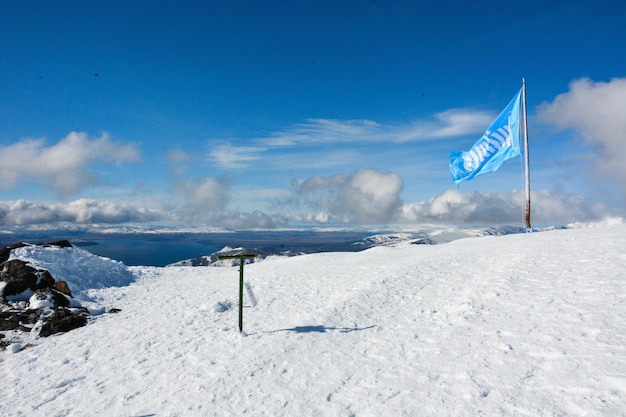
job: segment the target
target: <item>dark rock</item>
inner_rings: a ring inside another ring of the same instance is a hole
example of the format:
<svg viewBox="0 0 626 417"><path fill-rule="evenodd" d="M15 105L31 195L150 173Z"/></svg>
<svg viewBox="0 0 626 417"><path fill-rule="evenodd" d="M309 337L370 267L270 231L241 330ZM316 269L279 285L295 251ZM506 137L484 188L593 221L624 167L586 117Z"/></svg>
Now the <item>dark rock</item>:
<svg viewBox="0 0 626 417"><path fill-rule="evenodd" d="M73 313L74 314L78 314L82 315L87 318L91 316L91 314L88 308L80 306L78 307L72 307L71 310Z"/></svg>
<svg viewBox="0 0 626 417"><path fill-rule="evenodd" d="M81 315L73 315L69 310L61 308L57 310L53 316L43 325L40 331L40 337L47 337L54 334L62 332L67 332L86 325L87 319Z"/></svg>
<svg viewBox="0 0 626 417"><path fill-rule="evenodd" d="M68 307L70 303L67 297L62 293L52 288L45 288L36 290L33 296L37 299L42 301L47 300L53 305L47 307L51 308L62 307Z"/></svg>
<svg viewBox="0 0 626 417"><path fill-rule="evenodd" d="M20 321L22 324L26 324L33 325L41 318L41 312L37 310L34 310L28 309L23 311L22 310L20 317ZM30 332L30 329L26 330Z"/></svg>
<svg viewBox="0 0 626 417"><path fill-rule="evenodd" d="M48 289L44 289L43 291L49 290L52 295L53 302L54 302L56 306L64 307L68 307L70 305L70 301L65 294L54 289L55 288L50 288Z"/></svg>
<svg viewBox="0 0 626 417"><path fill-rule="evenodd" d="M40 244L38 245L45 247L53 246L65 248L69 248L73 247L71 243L67 240L61 240L53 242Z"/></svg>
<svg viewBox="0 0 626 417"><path fill-rule="evenodd" d="M8 331L17 329L19 325L20 321L19 313L15 312L11 313L3 312L0 315L0 331Z"/></svg>
<svg viewBox="0 0 626 417"><path fill-rule="evenodd" d="M1 248L0 249L0 263L2 263L8 260L10 256L12 250L21 247L27 246L27 244L25 243L18 243L7 247Z"/></svg>
<svg viewBox="0 0 626 417"><path fill-rule="evenodd" d="M69 287L65 281L58 281L53 284L53 288L58 291L68 296L73 298L72 292L69 288Z"/></svg>
<svg viewBox="0 0 626 417"><path fill-rule="evenodd" d="M1 266L0 273L0 281L4 281L6 284L3 289L1 296L5 297L20 294L27 290L35 291L38 289L53 287L55 281L49 272L43 269L37 269L27 264L27 262L17 259L4 262Z"/></svg>
<svg viewBox="0 0 626 417"><path fill-rule="evenodd" d="M117 308L112 308L108 310L107 313L112 314L118 313L121 312L121 309Z"/></svg>
<svg viewBox="0 0 626 417"><path fill-rule="evenodd" d="M17 330L29 332L31 328L24 325L33 324L39 319L39 314L32 310L13 310L11 311L6 311L0 312L0 331Z"/></svg>

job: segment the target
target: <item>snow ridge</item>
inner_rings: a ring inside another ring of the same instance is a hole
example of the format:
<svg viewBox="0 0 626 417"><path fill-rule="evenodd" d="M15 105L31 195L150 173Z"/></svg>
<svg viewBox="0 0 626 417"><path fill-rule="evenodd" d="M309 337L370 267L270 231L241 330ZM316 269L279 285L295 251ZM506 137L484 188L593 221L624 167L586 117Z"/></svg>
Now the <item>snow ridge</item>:
<svg viewBox="0 0 626 417"><path fill-rule="evenodd" d="M9 259L20 259L27 262L35 267L48 270L57 281L66 281L76 297L89 299L88 294L90 290L106 288L116 286L125 286L136 280L131 271L121 262L94 255L87 251L76 247L66 248L51 246L46 247L35 245L29 245L12 250Z"/></svg>

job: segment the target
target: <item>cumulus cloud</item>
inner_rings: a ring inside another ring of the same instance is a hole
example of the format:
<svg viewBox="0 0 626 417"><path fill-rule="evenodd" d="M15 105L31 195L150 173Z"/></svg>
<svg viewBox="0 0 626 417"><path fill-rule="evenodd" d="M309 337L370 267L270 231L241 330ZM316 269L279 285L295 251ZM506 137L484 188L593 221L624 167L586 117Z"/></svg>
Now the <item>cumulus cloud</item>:
<svg viewBox="0 0 626 417"><path fill-rule="evenodd" d="M213 217L217 213L224 210L228 203L230 198L232 180L228 177L209 177L201 179L182 179L175 182L173 189L175 199L172 209L180 213L181 217L187 220L205 220Z"/></svg>
<svg viewBox="0 0 626 417"><path fill-rule="evenodd" d="M98 176L92 168L93 164L98 162L119 163L139 160L139 153L134 146L114 143L107 134L91 139L85 133L73 132L53 145L47 146L43 139L26 139L8 146L0 146L0 176L3 180L0 184L1 188L9 189L24 181L35 181L50 187L63 196L70 195L86 185L97 184Z"/></svg>
<svg viewBox="0 0 626 417"><path fill-rule="evenodd" d="M251 212L224 212L218 213L213 216L212 221L224 227L234 229L270 229L286 225L290 219L289 217L279 214L270 214L256 210Z"/></svg>
<svg viewBox="0 0 626 417"><path fill-rule="evenodd" d="M608 82L595 82L586 78L572 81L569 88L569 92L559 95L550 103L543 103L538 110L538 115L541 120L555 126L559 129L571 129L577 132L589 143L597 147L602 157L596 161L596 172L609 177L622 187L622 192L626 193L626 149L624 145L626 138L626 78L615 78Z"/></svg>
<svg viewBox="0 0 626 417"><path fill-rule="evenodd" d="M177 220L188 223L201 222L217 226L238 229L259 228L271 228L284 223L284 219L280 216L266 214L259 211L247 213L228 211L227 208L233 194L232 188L234 180L232 175L225 175L220 177L208 176L201 178L190 178L185 176L188 163L194 157L179 149L173 149L168 154L168 159L174 170L171 189L172 197L166 204L169 212L176 216ZM254 160L255 148L240 148L224 145L214 149L213 158L225 167L231 167L239 166L243 161Z"/></svg>
<svg viewBox="0 0 626 417"><path fill-rule="evenodd" d="M55 203L51 204L22 200L0 202L0 227L28 226L45 224L52 225L72 224L77 225L110 225L110 224L187 222L195 220L201 220L215 226L237 229L254 229L258 228L269 229L284 225L289 221L290 217L279 214L271 214L255 211L249 213L224 211L218 209L207 207L207 211L192 211L192 207L185 205L182 210L148 209L118 202L87 199L80 199L66 203ZM200 193L206 192L211 188L220 186L215 184L211 185L211 181L205 181L200 184L205 186Z"/></svg>
<svg viewBox="0 0 626 417"><path fill-rule="evenodd" d="M184 151L178 148L170 150L167 154L167 159L171 166L173 170L174 175L177 177L183 176L187 169L188 163L193 159L190 155Z"/></svg>
<svg viewBox="0 0 626 417"><path fill-rule="evenodd" d="M81 199L66 203L60 203L50 204L21 200L6 202L0 202L0 226L17 226L50 223L67 223L88 224L92 223L115 224L137 222L135 223L169 220L169 215L159 210L151 210L135 207L124 203L86 199Z"/></svg>
<svg viewBox="0 0 626 417"><path fill-rule="evenodd" d="M167 153L168 160L173 169L173 174L171 185L171 197L166 204L169 212L175 213L178 219L185 222L192 221L214 221L226 208L231 197L231 191L233 180L232 176L227 175L222 177L208 176L201 178L190 178L186 175L189 162L194 159L193 156L179 149L172 149Z"/></svg>
<svg viewBox="0 0 626 417"><path fill-rule="evenodd" d="M330 221L350 223L386 223L396 218L402 205L399 195L403 188L403 181L397 174L381 172L373 169L360 169L347 176L339 174L328 177L314 176L293 185L293 190L298 201L314 209L319 212L312 218L319 221Z"/></svg>
<svg viewBox="0 0 626 417"><path fill-rule="evenodd" d="M504 224L523 224L523 190L507 193L465 193L451 189L426 201L402 204L398 196L403 181L394 174L363 169L354 172L348 176L312 177L296 185L297 199L312 209L310 213L298 216L278 213L271 214L256 210L251 212L237 212L225 210L225 202L217 197L228 190L228 182L218 178L211 178L187 184L190 201L180 201L181 206L156 209L148 209L118 202L82 199L66 203L48 204L23 200L0 202L0 225L5 227L45 224L111 224L165 222L203 223L235 229L271 228L288 225L292 222L319 224L368 224L413 223L485 225ZM605 205L580 197L539 190L531 192L533 225L555 225L579 222L583 223L597 221L616 214L609 211Z"/></svg>
<svg viewBox="0 0 626 417"><path fill-rule="evenodd" d="M478 224L482 225L501 224L523 224L523 217L525 198L524 190L516 190L510 193L465 193L451 189L426 201L406 204L402 208L401 219L407 222L461 224ZM571 196L549 192L544 190L531 191L531 223L543 225L564 224L572 222L585 222L601 219L611 214L605 205L591 201L579 196Z"/></svg>

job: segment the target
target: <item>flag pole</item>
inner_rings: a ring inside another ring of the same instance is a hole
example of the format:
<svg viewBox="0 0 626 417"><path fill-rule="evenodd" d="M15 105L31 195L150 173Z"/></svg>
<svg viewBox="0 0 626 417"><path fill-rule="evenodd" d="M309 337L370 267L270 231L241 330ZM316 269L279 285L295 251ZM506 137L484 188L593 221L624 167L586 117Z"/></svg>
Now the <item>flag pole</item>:
<svg viewBox="0 0 626 417"><path fill-rule="evenodd" d="M529 154L528 133L527 118L526 95L526 81L524 76L522 79L523 84L522 87L522 106L523 112L524 134L524 162L525 184L525 194L526 198L525 207L525 227L527 232L532 231L530 220L530 173Z"/></svg>

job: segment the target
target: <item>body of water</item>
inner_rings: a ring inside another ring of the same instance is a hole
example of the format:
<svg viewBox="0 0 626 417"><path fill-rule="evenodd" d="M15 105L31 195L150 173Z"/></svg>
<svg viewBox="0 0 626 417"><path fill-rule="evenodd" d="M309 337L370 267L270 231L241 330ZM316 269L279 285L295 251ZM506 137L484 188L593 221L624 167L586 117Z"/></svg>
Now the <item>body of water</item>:
<svg viewBox="0 0 626 417"><path fill-rule="evenodd" d="M217 251L222 248L205 245L189 240L184 239L176 240L146 240L139 237L128 237L112 239L91 240L88 242L72 242L75 246L80 247L94 254L120 261L127 265L164 266L185 259L193 258L209 254Z"/></svg>
<svg viewBox="0 0 626 417"><path fill-rule="evenodd" d="M65 240L94 254L123 262L125 265L164 266L183 260L195 258L216 252L227 246L234 248L241 247L252 250L263 248L265 252L277 252L290 251L294 253L308 253L334 251L358 251L366 248L353 243L361 241L372 233L364 232L342 231L325 232L305 231L250 231L227 233L169 233L157 234L151 233L121 234L60 231L33 232L11 235L2 235L0 246L7 246L18 242L41 243Z"/></svg>

